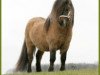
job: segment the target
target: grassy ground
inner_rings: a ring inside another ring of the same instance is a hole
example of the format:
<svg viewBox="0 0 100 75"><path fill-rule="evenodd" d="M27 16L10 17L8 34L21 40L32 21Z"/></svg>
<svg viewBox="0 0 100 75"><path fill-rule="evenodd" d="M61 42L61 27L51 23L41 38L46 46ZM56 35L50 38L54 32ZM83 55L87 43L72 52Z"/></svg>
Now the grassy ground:
<svg viewBox="0 0 100 75"><path fill-rule="evenodd" d="M25 73L20 73L8 74L4 74L7 75L98 75L98 73L97 69L81 69L79 70L68 70L64 71L50 72L39 72Z"/></svg>

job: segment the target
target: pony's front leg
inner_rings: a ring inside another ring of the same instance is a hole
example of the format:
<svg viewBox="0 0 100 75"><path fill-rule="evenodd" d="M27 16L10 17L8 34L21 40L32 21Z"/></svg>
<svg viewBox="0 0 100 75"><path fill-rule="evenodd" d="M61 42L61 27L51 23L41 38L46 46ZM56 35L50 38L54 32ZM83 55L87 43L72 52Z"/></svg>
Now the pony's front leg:
<svg viewBox="0 0 100 75"><path fill-rule="evenodd" d="M67 51L62 52L60 53L61 55L61 59L60 57L61 61L61 65L60 70L61 71L65 70L65 64Z"/></svg>
<svg viewBox="0 0 100 75"><path fill-rule="evenodd" d="M56 51L50 51L50 65L48 71L53 71L54 69L54 64L56 57Z"/></svg>
<svg viewBox="0 0 100 75"><path fill-rule="evenodd" d="M38 49L36 56L36 71L39 72L41 71L41 64L40 64L42 56L44 52L39 50Z"/></svg>

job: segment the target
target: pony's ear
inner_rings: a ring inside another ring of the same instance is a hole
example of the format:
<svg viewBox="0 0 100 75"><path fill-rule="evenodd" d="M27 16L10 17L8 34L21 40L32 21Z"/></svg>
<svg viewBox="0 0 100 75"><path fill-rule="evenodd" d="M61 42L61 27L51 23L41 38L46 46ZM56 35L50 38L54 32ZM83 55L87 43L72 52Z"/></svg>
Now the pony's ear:
<svg viewBox="0 0 100 75"><path fill-rule="evenodd" d="M44 28L47 32L48 31L50 24L50 18L48 17L45 22L44 24Z"/></svg>

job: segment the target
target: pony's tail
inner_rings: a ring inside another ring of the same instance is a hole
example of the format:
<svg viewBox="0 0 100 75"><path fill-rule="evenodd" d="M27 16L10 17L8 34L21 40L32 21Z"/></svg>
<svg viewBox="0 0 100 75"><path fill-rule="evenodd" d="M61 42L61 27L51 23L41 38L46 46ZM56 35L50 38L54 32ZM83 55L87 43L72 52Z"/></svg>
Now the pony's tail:
<svg viewBox="0 0 100 75"><path fill-rule="evenodd" d="M27 50L26 43L25 40L23 45L21 54L16 66L16 69L14 70L19 71L24 71L27 67L28 61L28 57Z"/></svg>

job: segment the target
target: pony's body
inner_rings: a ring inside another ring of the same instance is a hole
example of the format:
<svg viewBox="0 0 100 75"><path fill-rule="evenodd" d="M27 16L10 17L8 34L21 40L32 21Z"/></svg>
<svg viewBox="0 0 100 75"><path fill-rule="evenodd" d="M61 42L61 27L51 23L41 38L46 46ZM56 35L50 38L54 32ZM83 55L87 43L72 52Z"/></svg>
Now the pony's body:
<svg viewBox="0 0 100 75"><path fill-rule="evenodd" d="M35 51L36 46L38 49L38 51L36 55L36 69L37 71L41 71L41 66L40 62L43 54L45 51L50 51L50 62L49 71L53 71L54 67L54 62L56 58L55 53L56 55L56 50L60 50L61 58L61 66L60 70L64 70L65 68L65 66L66 54L69 47L72 36L72 32L74 17L74 11L73 6L70 0L56 0L56 1L50 14L47 19L46 19L39 17L31 19L28 23L25 31L25 39L22 52L21 56L18 62L16 70L22 70L26 67L28 68L27 71L30 72L31 72L31 65L33 58L33 54Z"/></svg>
<svg viewBox="0 0 100 75"><path fill-rule="evenodd" d="M55 21L53 24L53 21L51 26L50 24L50 28L47 33L44 28L45 19L40 17L36 17L38 18L34 18L30 20L26 28L26 36L25 34L26 39L31 41L32 44L36 46L39 50L43 51L47 51L54 50L62 49L66 48L68 44L66 43L70 42L72 33L72 26L65 28L61 28L58 24L57 25Z"/></svg>
<svg viewBox="0 0 100 75"><path fill-rule="evenodd" d="M31 41L31 43L41 50L43 51L48 50L48 45L46 39L46 35L44 31L44 27L45 19L44 19L40 17L36 17L38 18L34 18L30 20L26 28L26 35L26 39ZM30 38L27 39L28 36Z"/></svg>

